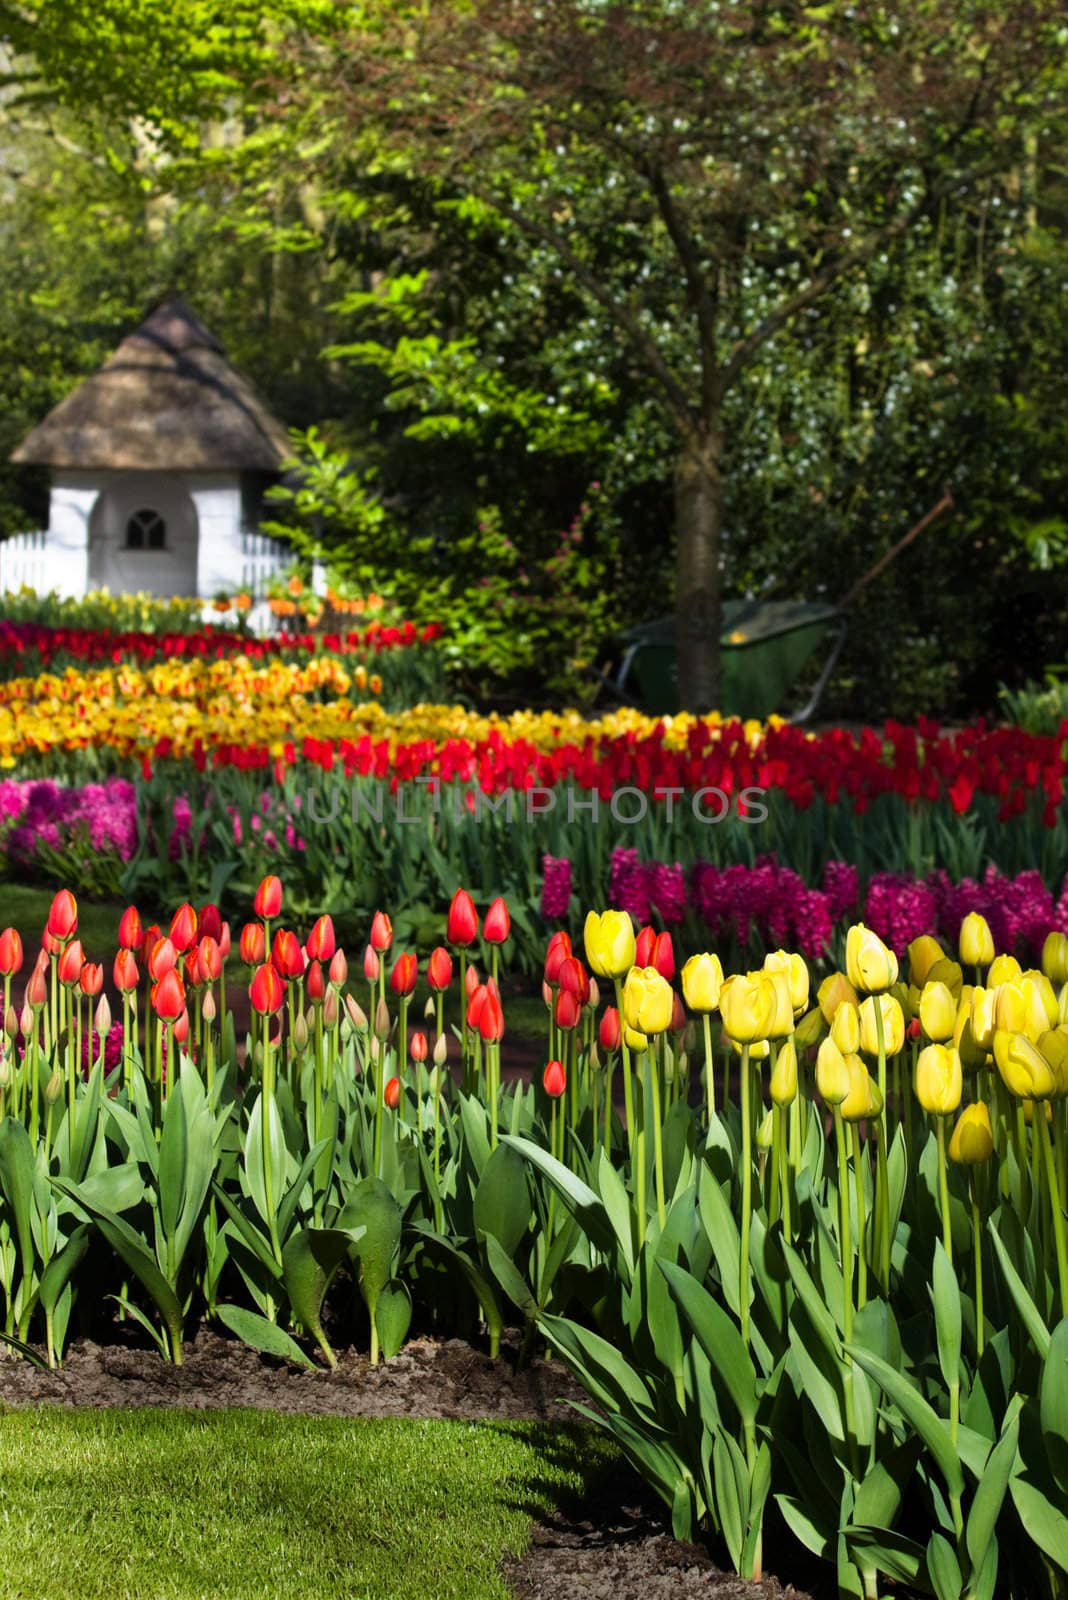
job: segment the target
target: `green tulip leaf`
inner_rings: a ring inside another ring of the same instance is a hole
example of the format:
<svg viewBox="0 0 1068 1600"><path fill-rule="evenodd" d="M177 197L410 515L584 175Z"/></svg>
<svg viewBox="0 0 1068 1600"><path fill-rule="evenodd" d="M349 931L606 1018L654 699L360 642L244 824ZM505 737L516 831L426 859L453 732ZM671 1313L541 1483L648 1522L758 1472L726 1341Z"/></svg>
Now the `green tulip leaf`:
<svg viewBox="0 0 1068 1600"><path fill-rule="evenodd" d="M246 1308L224 1303L217 1308L218 1319L251 1348L313 1371L320 1370L285 1330L266 1318Z"/></svg>
<svg viewBox="0 0 1068 1600"><path fill-rule="evenodd" d="M895 1370L882 1360L857 1346L849 1345L847 1349L857 1363L879 1386L920 1436L937 1463L951 1495L963 1495L964 1482L960 1459L952 1444L948 1426L901 1373Z"/></svg>
<svg viewBox="0 0 1068 1600"><path fill-rule="evenodd" d="M661 1260L657 1264L667 1283L673 1297L727 1392L743 1424L748 1425L755 1421L758 1397L756 1370L737 1325L705 1289L683 1267Z"/></svg>
<svg viewBox="0 0 1068 1600"><path fill-rule="evenodd" d="M6 1115L0 1123L0 1184L13 1216L23 1276L28 1282L33 1273L35 1258L31 1217L33 1202L36 1160L29 1136L22 1122Z"/></svg>
<svg viewBox="0 0 1068 1600"><path fill-rule="evenodd" d="M1054 1504L1042 1490L1022 1476L1011 1476L1009 1485L1010 1493L1017 1512L1029 1537L1050 1560L1068 1574L1068 1515Z"/></svg>
<svg viewBox="0 0 1068 1600"><path fill-rule="evenodd" d="M399 1280L393 1279L383 1287L378 1298L375 1315L383 1358L390 1360L402 1347L410 1326L412 1311L411 1296L406 1286Z"/></svg>
<svg viewBox="0 0 1068 1600"><path fill-rule="evenodd" d="M533 1214L528 1185L528 1170L522 1158L515 1149L500 1143L485 1162L474 1197L473 1214L475 1226L481 1234L494 1236L509 1257L513 1257L521 1241L529 1229Z"/></svg>
<svg viewBox="0 0 1068 1600"><path fill-rule="evenodd" d="M1050 1333L1016 1269L991 1218L988 1228L1005 1281L1018 1313L1042 1360L1046 1358L1050 1344Z"/></svg>
<svg viewBox="0 0 1068 1600"><path fill-rule="evenodd" d="M514 1149L550 1181L594 1245L610 1257L617 1243L615 1231L602 1200L590 1187L540 1146L527 1139L504 1136L501 1142Z"/></svg>
<svg viewBox="0 0 1068 1600"><path fill-rule="evenodd" d="M895 1581L906 1584L914 1584L925 1562L925 1548L912 1539L891 1528L866 1524L860 1525L849 1525L842 1531L851 1555L862 1570L873 1568Z"/></svg>
<svg viewBox="0 0 1068 1600"><path fill-rule="evenodd" d="M322 1304L328 1287L340 1263L362 1236L363 1228L335 1229L309 1227L293 1231L282 1252L283 1279L293 1312L304 1328L318 1343L331 1367L336 1366L336 1358L321 1325Z"/></svg>
<svg viewBox="0 0 1068 1600"><path fill-rule="evenodd" d="M1063 1317L1054 1330L1043 1364L1039 1390L1040 1423L1050 1470L1056 1483L1063 1493L1068 1497L1068 1317Z"/></svg>
<svg viewBox="0 0 1068 1600"><path fill-rule="evenodd" d="M88 1224L80 1224L63 1247L51 1259L41 1278L39 1289L39 1300L44 1311L49 1315L53 1313L59 1298L75 1270L83 1258L88 1248L90 1230Z"/></svg>
<svg viewBox="0 0 1068 1600"><path fill-rule="evenodd" d="M947 1538L935 1531L930 1538L926 1552L926 1568L927 1576L937 1600L960 1600L963 1584L959 1563L955 1551Z"/></svg>
<svg viewBox="0 0 1068 1600"><path fill-rule="evenodd" d="M959 1387L962 1320L960 1294L957 1278L941 1239L935 1241L932 1281L929 1288L935 1316L936 1340L940 1367L944 1381L949 1388Z"/></svg>
<svg viewBox="0 0 1068 1600"><path fill-rule="evenodd" d="M529 1286L499 1242L491 1233L485 1239L487 1263L503 1292L522 1313L527 1321L532 1321L537 1315L538 1305Z"/></svg>
<svg viewBox="0 0 1068 1600"><path fill-rule="evenodd" d="M393 1276L393 1259L400 1242L402 1219L401 1210L387 1186L379 1178L369 1177L358 1183L337 1218L337 1227L344 1230L355 1229L364 1230L352 1249L357 1262L357 1275L361 1292L373 1322L379 1294Z"/></svg>
<svg viewBox="0 0 1068 1600"><path fill-rule="evenodd" d="M1013 1400L1005 1417L1000 1438L989 1456L977 1486L966 1525L966 1544L973 1572L982 1573L990 1548L996 1549L996 1541L992 1544L994 1532L1016 1456L1019 1431L1019 1418L1025 1399L1018 1394Z"/></svg>

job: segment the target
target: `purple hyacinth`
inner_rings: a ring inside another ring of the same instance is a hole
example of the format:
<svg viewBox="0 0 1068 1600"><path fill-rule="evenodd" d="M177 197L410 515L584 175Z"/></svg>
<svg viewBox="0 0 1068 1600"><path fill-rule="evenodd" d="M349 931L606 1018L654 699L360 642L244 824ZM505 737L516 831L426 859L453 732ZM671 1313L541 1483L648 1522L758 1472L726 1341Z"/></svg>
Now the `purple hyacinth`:
<svg viewBox="0 0 1068 1600"><path fill-rule="evenodd" d="M572 872L570 860L566 858L558 858L545 854L542 859L543 873L543 884L541 902L541 914L552 921L567 916L572 892Z"/></svg>

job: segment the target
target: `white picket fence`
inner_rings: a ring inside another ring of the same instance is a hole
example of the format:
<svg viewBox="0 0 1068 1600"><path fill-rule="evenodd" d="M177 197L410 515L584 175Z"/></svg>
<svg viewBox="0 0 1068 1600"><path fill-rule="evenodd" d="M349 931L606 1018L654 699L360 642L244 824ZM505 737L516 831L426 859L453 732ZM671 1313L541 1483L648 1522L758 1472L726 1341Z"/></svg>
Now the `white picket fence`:
<svg viewBox="0 0 1068 1600"><path fill-rule="evenodd" d="M62 593L68 573L63 572L63 553L50 543L47 531L34 531L13 536L0 542L0 593L15 591L25 586L43 595L55 590Z"/></svg>

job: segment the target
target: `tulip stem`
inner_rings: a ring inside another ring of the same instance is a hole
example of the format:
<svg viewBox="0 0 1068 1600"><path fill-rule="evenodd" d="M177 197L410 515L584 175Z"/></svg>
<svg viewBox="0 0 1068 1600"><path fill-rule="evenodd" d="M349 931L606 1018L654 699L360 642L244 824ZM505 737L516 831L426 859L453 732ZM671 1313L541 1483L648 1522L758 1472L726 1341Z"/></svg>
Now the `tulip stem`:
<svg viewBox="0 0 1068 1600"><path fill-rule="evenodd" d="M1046 1105L1045 1101L1034 1101L1032 1126L1036 1131L1046 1175L1056 1252L1061 1312L1061 1317L1068 1317L1068 1245L1066 1241L1064 1212L1061 1204L1050 1138L1045 1115Z"/></svg>
<svg viewBox="0 0 1068 1600"><path fill-rule="evenodd" d="M706 1011L702 1016L703 1026L708 1123L710 1128L716 1113L715 1098L715 1091L713 1067L713 1056L710 1014Z"/></svg>
<svg viewBox="0 0 1068 1600"><path fill-rule="evenodd" d="M620 1020L621 1034L620 1038L624 1081L624 1093L628 1148L632 1166L635 1158L635 1137L632 1074L629 1048L626 1042L622 988L622 980L616 977L615 984L617 1011Z"/></svg>
<svg viewBox="0 0 1068 1600"><path fill-rule="evenodd" d="M742 1149L742 1192L739 1289L741 1332L747 1346L749 1342L750 1317L749 1312L750 1282L749 1239L750 1233L752 1201L752 1134L750 1108L751 1078L749 1059L749 1043L742 1045L740 1080Z"/></svg>
<svg viewBox="0 0 1068 1600"><path fill-rule="evenodd" d="M857 1291L857 1310L862 1310L866 1303L867 1278L866 1239L866 1209L862 1149L858 1123L853 1123L851 1127L854 1179L857 1214L857 1248L858 1268Z"/></svg>
<svg viewBox="0 0 1068 1600"><path fill-rule="evenodd" d="M878 1055L878 1085L882 1099L879 1117L879 1136L877 1148L877 1171L876 1175L879 1224L878 1241L881 1282L884 1294L888 1294L890 1285L891 1252L887 1150L886 1075L886 1053L884 1020L882 1008L882 995L875 995L873 999Z"/></svg>
<svg viewBox="0 0 1068 1600"><path fill-rule="evenodd" d="M665 1035L661 1034L657 1042L657 1056L650 1051L647 1056L652 1105L655 1178L658 1222L661 1232L666 1224L666 1213L659 1076L666 1047Z"/></svg>
<svg viewBox="0 0 1068 1600"><path fill-rule="evenodd" d="M945 1128L946 1119L943 1115L936 1115L936 1130L939 1192L943 1229L943 1241L948 1259L952 1264L953 1254L950 1203L949 1199Z"/></svg>
<svg viewBox="0 0 1068 1600"><path fill-rule="evenodd" d="M981 1218L976 1170L973 1164L969 1176L969 1181L972 1221L972 1233L974 1264L975 1292L976 1341L977 1359L981 1359L984 1351L985 1336L984 1317Z"/></svg>
<svg viewBox="0 0 1068 1600"><path fill-rule="evenodd" d="M834 1127L838 1166L838 1191L840 1226L840 1249L842 1264L843 1298L843 1329L845 1341L850 1342L852 1338L853 1304L852 1289L852 1242L851 1238L848 1163L845 1129L839 1105L833 1107Z"/></svg>

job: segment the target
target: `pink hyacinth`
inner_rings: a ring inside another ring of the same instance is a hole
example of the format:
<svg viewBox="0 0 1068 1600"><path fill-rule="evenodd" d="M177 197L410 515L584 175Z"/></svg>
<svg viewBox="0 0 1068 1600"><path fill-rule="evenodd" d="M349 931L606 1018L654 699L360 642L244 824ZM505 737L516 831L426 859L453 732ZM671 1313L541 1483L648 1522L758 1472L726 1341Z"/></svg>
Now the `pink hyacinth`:
<svg viewBox="0 0 1068 1600"><path fill-rule="evenodd" d="M567 915L570 903L572 888L572 871L570 859L558 858L545 854L542 859L543 873L543 884L541 902L541 914L549 920L561 919Z"/></svg>

